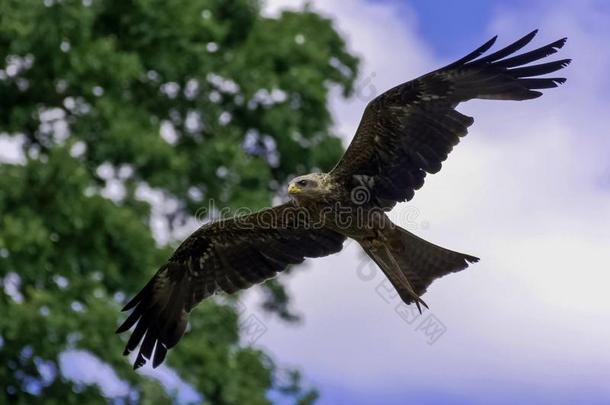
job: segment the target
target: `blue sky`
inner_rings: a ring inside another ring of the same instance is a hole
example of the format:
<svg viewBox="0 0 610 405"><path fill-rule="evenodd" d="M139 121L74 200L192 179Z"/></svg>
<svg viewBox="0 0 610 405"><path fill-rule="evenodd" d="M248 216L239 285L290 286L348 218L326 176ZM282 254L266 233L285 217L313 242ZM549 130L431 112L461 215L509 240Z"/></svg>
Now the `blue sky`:
<svg viewBox="0 0 610 405"><path fill-rule="evenodd" d="M446 0L438 1L416 0L405 2L393 0L371 0L372 3L386 3L401 9L407 8L416 14L417 24L416 32L430 44L438 55L442 57L459 57L460 53L478 43L485 37L487 25L497 8L513 3L517 3L517 0L507 1L490 1L484 0L456 1Z"/></svg>

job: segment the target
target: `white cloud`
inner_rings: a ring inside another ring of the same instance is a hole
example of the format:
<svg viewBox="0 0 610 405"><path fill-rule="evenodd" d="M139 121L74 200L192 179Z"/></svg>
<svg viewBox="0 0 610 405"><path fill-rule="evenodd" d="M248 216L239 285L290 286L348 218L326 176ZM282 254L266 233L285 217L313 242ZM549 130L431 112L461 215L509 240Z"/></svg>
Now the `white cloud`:
<svg viewBox="0 0 610 405"><path fill-rule="evenodd" d="M448 331L433 345L427 345L426 337L404 322L374 290L383 277L379 271L371 281L362 281L355 272L362 260L354 243L337 256L311 261L308 268L298 272L289 283L295 306L305 315L305 325L291 329L268 319L269 330L259 341L281 360L304 368L307 375L326 386L342 387L353 392L391 392L427 389L437 392L459 392L470 398L488 398L517 389L533 393L532 380L540 399L568 401L580 392L610 398L610 389L603 387L602 377L610 374L610 355L606 349L610 336L607 264L610 260L610 194L607 188L610 116L608 99L601 90L610 88L606 73L610 67L608 13L594 1L535 4L533 13L517 8L503 8L490 24L490 35L498 32L500 44L510 42L539 25L542 30L535 43L540 46L567 34L569 41L558 57L572 57L576 61L562 73L569 78L567 85L548 91L541 99L525 102L472 102L459 109L477 119L467 138L455 149L441 173L430 177L411 203L430 226L415 233L443 246L480 256L483 260L466 271L438 280L424 297ZM337 26L349 37L351 48L364 56L364 79L374 71L374 88L383 90L447 62L433 59L425 43L396 14L391 3L317 1L313 6L337 18ZM336 98L333 105L340 131L350 138L371 93L347 102ZM295 7L300 1L269 1L273 13L285 4Z"/></svg>
<svg viewBox="0 0 610 405"><path fill-rule="evenodd" d="M64 377L77 383L87 385L98 385L107 398L113 398L127 396L129 393L129 385L125 382L119 379L112 367L102 361L96 356L85 350L68 350L61 353L59 357L60 368Z"/></svg>

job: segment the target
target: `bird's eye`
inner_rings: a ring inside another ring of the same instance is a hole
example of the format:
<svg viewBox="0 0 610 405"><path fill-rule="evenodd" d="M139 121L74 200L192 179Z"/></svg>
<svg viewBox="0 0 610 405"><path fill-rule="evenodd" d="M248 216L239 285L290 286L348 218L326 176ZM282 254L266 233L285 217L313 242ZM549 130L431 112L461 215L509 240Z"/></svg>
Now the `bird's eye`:
<svg viewBox="0 0 610 405"><path fill-rule="evenodd" d="M306 186L307 184L307 180L299 180L297 183L298 186Z"/></svg>

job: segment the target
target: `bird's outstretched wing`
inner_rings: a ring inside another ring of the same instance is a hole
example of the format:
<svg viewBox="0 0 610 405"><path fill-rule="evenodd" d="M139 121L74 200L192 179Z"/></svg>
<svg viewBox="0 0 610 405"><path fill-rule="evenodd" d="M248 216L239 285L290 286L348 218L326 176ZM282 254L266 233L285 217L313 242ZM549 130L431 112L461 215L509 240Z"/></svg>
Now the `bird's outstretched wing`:
<svg viewBox="0 0 610 405"><path fill-rule="evenodd" d="M415 191L423 185L426 173L437 173L452 149L467 132L467 128L473 123L473 119L456 111L455 107L460 103L471 99L524 100L538 97L543 94L538 90L556 87L565 82L565 78L539 76L554 72L566 66L571 60L565 59L540 64L526 65L557 52L567 42L564 38L540 48L515 56L510 56L521 49L533 39L537 31L533 31L512 44L494 53L481 57L495 42L495 37L465 57L438 70L392 88L371 101L366 108L354 138L340 161L330 174L349 188L364 187L370 194L370 203L388 209L398 202L412 199Z"/></svg>
<svg viewBox="0 0 610 405"><path fill-rule="evenodd" d="M306 213L291 202L258 212L253 214L219 221L203 226L183 242L168 261L147 284L122 310L133 310L122 325L118 328L117 333L124 332L136 325L128 341L124 354L129 354L142 342L133 368L138 368L152 357L153 367L158 366L164 359L168 349L177 343L185 331L188 313L197 303L217 292L232 293L273 277L289 265L303 262L306 257L320 257L341 251L345 237L331 230L312 225Z"/></svg>

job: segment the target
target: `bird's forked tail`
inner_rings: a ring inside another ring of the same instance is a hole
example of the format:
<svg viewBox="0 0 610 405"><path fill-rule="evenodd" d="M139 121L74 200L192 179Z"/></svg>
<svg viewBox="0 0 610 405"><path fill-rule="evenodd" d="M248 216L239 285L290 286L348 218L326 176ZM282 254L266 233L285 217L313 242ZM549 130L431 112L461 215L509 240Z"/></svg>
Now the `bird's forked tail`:
<svg viewBox="0 0 610 405"><path fill-rule="evenodd" d="M421 313L421 305L427 306L420 297L434 280L447 274L465 269L469 263L477 262L479 258L446 249L426 241L404 229L396 226L391 229L385 230L381 240L360 242L361 246L373 261L379 266L390 281L404 302L408 304L415 302Z"/></svg>

